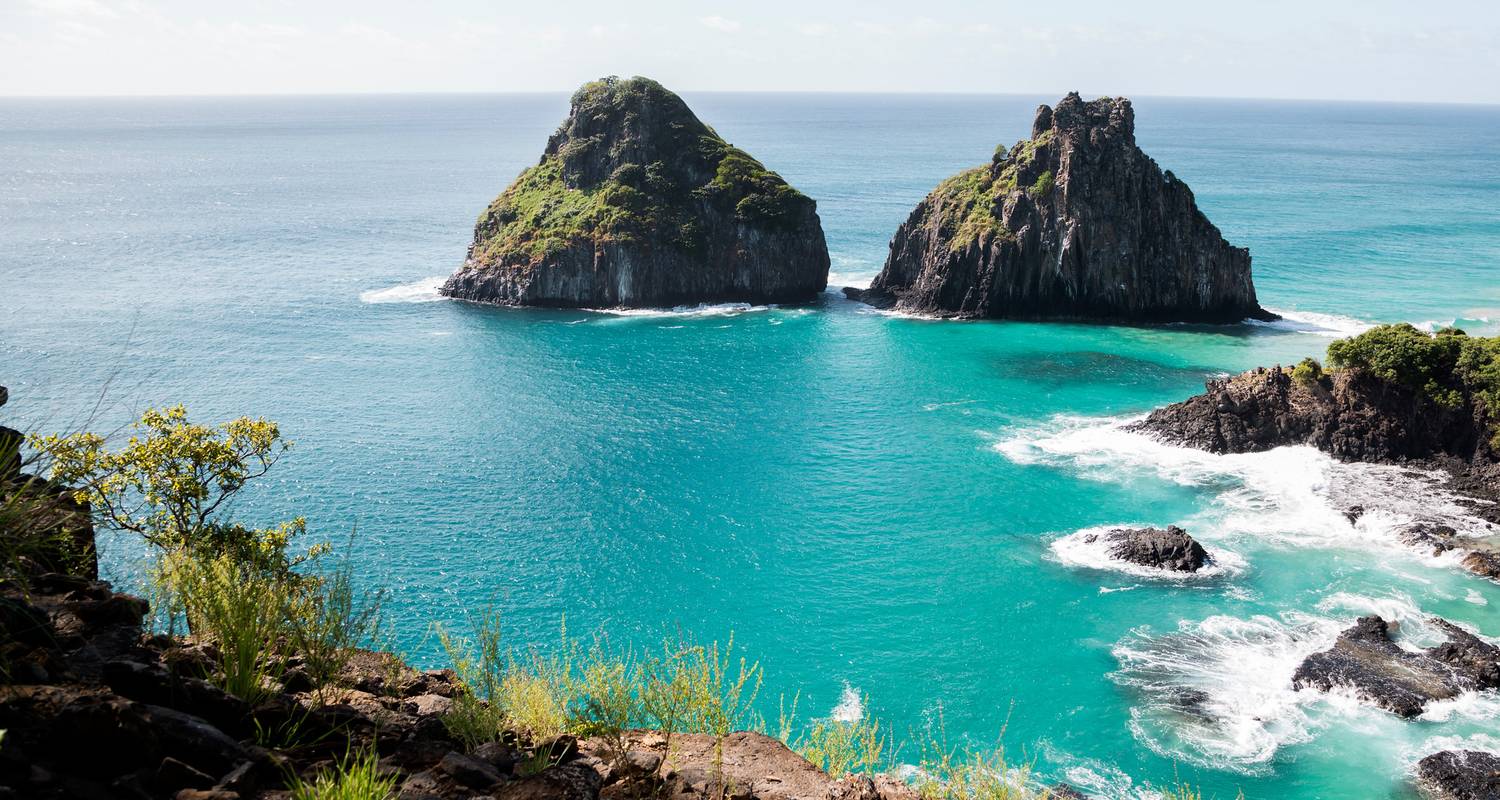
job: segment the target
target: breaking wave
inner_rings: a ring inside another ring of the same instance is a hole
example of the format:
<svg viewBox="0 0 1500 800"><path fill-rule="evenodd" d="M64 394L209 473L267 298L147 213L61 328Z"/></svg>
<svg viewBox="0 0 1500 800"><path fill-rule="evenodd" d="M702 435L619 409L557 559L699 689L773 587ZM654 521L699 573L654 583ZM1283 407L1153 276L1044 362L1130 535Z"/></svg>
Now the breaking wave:
<svg viewBox="0 0 1500 800"><path fill-rule="evenodd" d="M438 291L446 279L446 275L427 277L414 282L386 288L366 291L359 295L360 301L369 304L434 302L445 299Z"/></svg>
<svg viewBox="0 0 1500 800"><path fill-rule="evenodd" d="M1282 318L1274 321L1246 320L1249 325L1290 332L1306 333L1333 338L1343 338L1356 335L1372 328L1374 324L1344 315L1266 308Z"/></svg>

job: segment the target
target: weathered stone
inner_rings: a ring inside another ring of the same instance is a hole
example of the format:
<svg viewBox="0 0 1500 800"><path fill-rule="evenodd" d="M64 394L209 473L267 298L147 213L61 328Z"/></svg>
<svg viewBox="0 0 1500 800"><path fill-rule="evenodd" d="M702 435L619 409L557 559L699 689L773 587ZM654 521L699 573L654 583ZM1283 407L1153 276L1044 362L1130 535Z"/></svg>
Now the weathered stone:
<svg viewBox="0 0 1500 800"><path fill-rule="evenodd" d="M995 155L992 163L950 177L922 201L895 233L885 265L868 290L855 294L867 303L920 313L963 318L1049 318L1230 323L1250 318L1275 318L1256 303L1248 250L1231 246L1197 207L1191 190L1170 172L1165 173L1135 145L1133 108L1126 98L1104 98L1086 103L1074 92L1053 107L1038 108L1031 139Z"/></svg>
<svg viewBox="0 0 1500 800"><path fill-rule="evenodd" d="M602 785L602 779L598 772L580 761L575 761L546 769L536 774L503 784L492 791L496 800L595 800L599 795Z"/></svg>
<svg viewBox="0 0 1500 800"><path fill-rule="evenodd" d="M441 288L447 296L499 304L562 307L637 307L722 302L776 303L809 301L826 287L829 259L815 203L703 124L679 97L647 78L610 79L587 84L574 95L569 116L548 142L540 163L524 172L481 216L465 263Z"/></svg>
<svg viewBox="0 0 1500 800"><path fill-rule="evenodd" d="M448 752L439 763L437 769L459 783L474 789L486 789L501 781L502 776L494 766L478 758L456 752Z"/></svg>
<svg viewBox="0 0 1500 800"><path fill-rule="evenodd" d="M1117 529L1104 534L1112 557L1144 566L1179 572L1196 572L1210 561L1206 550L1184 530L1176 526L1169 526L1165 528Z"/></svg>
<svg viewBox="0 0 1500 800"><path fill-rule="evenodd" d="M1295 671L1292 684L1297 688L1312 688L1327 692L1339 688L1349 689L1363 699L1403 717L1418 716L1429 702L1452 699L1464 691L1500 686L1500 650L1443 620L1433 620L1449 637L1442 645L1415 652L1402 648L1391 639L1388 623L1377 615L1360 618L1355 625L1342 633L1332 648L1309 656Z"/></svg>
<svg viewBox="0 0 1500 800"><path fill-rule="evenodd" d="M1418 762L1416 769L1417 784L1423 795L1431 800L1500 800L1500 754L1482 751L1442 751L1425 757Z"/></svg>

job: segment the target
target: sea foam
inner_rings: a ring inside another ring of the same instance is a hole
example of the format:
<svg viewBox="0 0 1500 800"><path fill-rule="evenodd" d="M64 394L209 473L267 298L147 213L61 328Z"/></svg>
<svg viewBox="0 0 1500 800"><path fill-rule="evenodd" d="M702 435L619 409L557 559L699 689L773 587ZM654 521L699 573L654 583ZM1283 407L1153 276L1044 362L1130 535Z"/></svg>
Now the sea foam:
<svg viewBox="0 0 1500 800"><path fill-rule="evenodd" d="M446 274L426 278L413 282L390 287L362 292L359 297L362 302L369 304L404 303L415 303L432 302L446 299L438 291L447 278Z"/></svg>

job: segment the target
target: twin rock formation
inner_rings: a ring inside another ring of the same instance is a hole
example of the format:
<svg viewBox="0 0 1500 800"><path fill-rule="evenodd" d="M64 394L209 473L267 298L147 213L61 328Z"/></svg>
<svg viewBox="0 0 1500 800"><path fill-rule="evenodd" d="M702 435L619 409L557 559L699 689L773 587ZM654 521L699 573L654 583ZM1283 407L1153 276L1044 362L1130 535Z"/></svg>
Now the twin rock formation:
<svg viewBox="0 0 1500 800"><path fill-rule="evenodd" d="M829 258L815 203L697 118L680 98L650 79L596 80L574 93L569 116L549 140L539 163L523 172L480 216L467 259L441 290L450 297L514 306L587 307L655 307L712 302L807 302L826 288ZM1267 315L1256 302L1248 251L1230 246L1196 206L1187 186L1163 171L1135 145L1130 101L1106 98L1088 104L1072 93L1055 107L1040 107L1031 136L984 167L968 170L942 183L897 231L884 269L868 291L845 290L868 303L934 316L1230 323Z"/></svg>

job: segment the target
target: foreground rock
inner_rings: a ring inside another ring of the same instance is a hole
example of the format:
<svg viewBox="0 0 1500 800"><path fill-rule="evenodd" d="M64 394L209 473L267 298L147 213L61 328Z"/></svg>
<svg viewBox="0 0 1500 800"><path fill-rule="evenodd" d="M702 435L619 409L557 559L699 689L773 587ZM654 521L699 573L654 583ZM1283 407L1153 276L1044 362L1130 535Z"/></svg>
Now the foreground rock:
<svg viewBox="0 0 1500 800"><path fill-rule="evenodd" d="M1170 526L1166 528L1116 529L1102 535L1110 545L1110 557L1149 567L1179 572L1197 572L1210 561L1206 550L1184 530L1176 526ZM1088 541L1095 541L1097 537L1089 536Z"/></svg>
<svg viewBox="0 0 1500 800"><path fill-rule="evenodd" d="M1423 758L1418 764L1416 770L1417 783L1424 796L1432 800L1500 800L1500 755L1482 751L1442 751Z"/></svg>
<svg viewBox="0 0 1500 800"><path fill-rule="evenodd" d="M864 302L911 312L962 318L1069 319L1234 323L1249 318L1273 318L1256 301L1249 251L1231 246L1197 207L1191 190L1170 172L1165 173L1135 145L1133 108L1126 98L1103 98L1086 103L1074 92L1053 107L1039 107L1030 139L997 153L990 164L962 172L942 183L918 205L894 236L884 268L866 291L850 293Z"/></svg>
<svg viewBox="0 0 1500 800"><path fill-rule="evenodd" d="M1355 625L1341 634L1332 649L1311 655L1295 671L1292 684L1297 688L1313 688L1321 691L1348 690L1367 701L1405 718L1418 716L1430 702L1451 699L1466 691L1500 688L1500 649L1441 619L1431 620L1449 637L1444 644L1418 651L1405 650L1392 640L1388 623L1377 615L1360 618Z"/></svg>
<svg viewBox="0 0 1500 800"><path fill-rule="evenodd" d="M496 304L565 307L644 307L721 302L779 303L811 300L826 287L829 259L815 203L701 122L680 98L650 79L606 79L587 84L574 94L569 116L549 140L539 164L524 171L480 216L465 264L441 287L447 296Z"/></svg>

